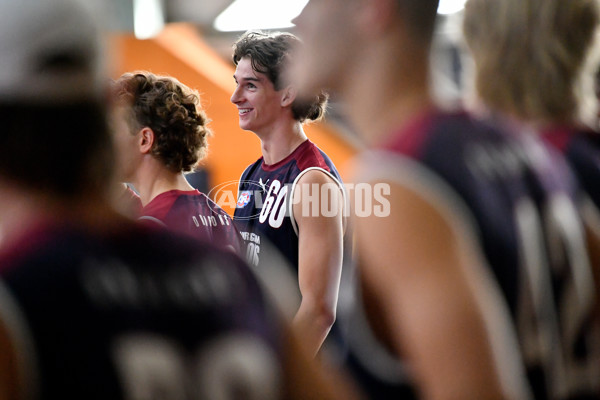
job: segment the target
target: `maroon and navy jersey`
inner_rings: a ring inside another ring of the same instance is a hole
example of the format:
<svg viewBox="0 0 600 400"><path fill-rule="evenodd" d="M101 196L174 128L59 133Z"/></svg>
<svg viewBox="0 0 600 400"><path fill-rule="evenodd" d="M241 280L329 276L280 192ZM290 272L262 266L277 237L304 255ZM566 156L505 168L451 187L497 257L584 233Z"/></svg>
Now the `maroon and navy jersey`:
<svg viewBox="0 0 600 400"><path fill-rule="evenodd" d="M600 209L600 134L596 132L588 130L579 130L567 127L556 127L548 129L542 131L542 136L545 140L558 149L563 153L572 167L583 188L597 207Z"/></svg>
<svg viewBox="0 0 600 400"><path fill-rule="evenodd" d="M250 264L256 266L260 265L261 255L261 242L269 241L288 260L290 265L297 270L298 264L298 232L293 213L292 200L297 181L307 172L313 170L319 170L326 174L336 182L343 191L341 178L333 163L328 156L310 141L308 139L300 145L288 156L275 164L269 165L265 163L262 157L247 168L241 176L238 192L238 199L234 216L234 220L245 242L247 259Z"/></svg>
<svg viewBox="0 0 600 400"><path fill-rule="evenodd" d="M231 217L219 206L198 190L185 191L171 190L158 195L141 210L139 219L143 221L156 221L165 225L168 229L192 236L198 239L208 241L219 246L232 248L240 255L241 239Z"/></svg>
<svg viewBox="0 0 600 400"><path fill-rule="evenodd" d="M598 366L594 354L597 338L592 331L591 323L594 292L591 269L585 253L585 239L576 205L579 195L579 189L564 160L559 154L532 137L516 136L499 127L473 118L464 113L447 113L431 111L414 120L361 163L370 172L363 174L371 181L379 179L411 184L452 208L452 214L460 217L478 243L484 257L500 287L509 309L521 346L522 354L534 397L538 399L578 399L599 398ZM351 352L349 364L370 393L379 398L392 398L400 394L405 395L410 384L410 369L384 349L369 331L366 317L357 314L362 308L354 306L349 314L339 313L339 319L351 321L343 330L348 333ZM372 361L376 354L382 362Z"/></svg>
<svg viewBox="0 0 600 400"><path fill-rule="evenodd" d="M221 394L240 386L252 392L251 398L280 398L275 389L281 386L280 373L283 363L283 328L248 266L232 252L219 250L211 245L164 230L123 222L118 232L91 232L87 229L46 225L25 235L11 248L0 253L0 318L19 357L31 399L47 399L220 398Z"/></svg>

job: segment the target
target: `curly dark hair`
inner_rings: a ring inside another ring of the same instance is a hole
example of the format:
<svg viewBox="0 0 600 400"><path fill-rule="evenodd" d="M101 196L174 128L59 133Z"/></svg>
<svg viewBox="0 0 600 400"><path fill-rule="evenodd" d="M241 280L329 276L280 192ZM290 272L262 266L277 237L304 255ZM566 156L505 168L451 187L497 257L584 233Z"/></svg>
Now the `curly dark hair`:
<svg viewBox="0 0 600 400"><path fill-rule="evenodd" d="M131 117L129 123L131 130L136 132L145 127L149 127L154 132L155 138L151 154L163 162L168 169L174 172L185 172L193 170L198 161L205 156L207 148L207 137L212 134L207 125L210 121L200 106L200 97L197 91L186 86L174 78L167 76L161 76L145 71L136 72L123 74L113 85L113 93L118 103L127 105L131 107Z"/></svg>
<svg viewBox="0 0 600 400"><path fill-rule="evenodd" d="M293 62L293 48L302 45L301 40L291 33L275 32L270 34L260 31L249 31L242 35L233 46L233 61L236 66L243 57L249 57L254 71L265 74L274 86L275 90L280 90L289 83L286 79L285 73L287 69ZM308 98L297 98L292 105L292 110L295 120L302 122L309 120L315 121L321 118L325 113L328 99L328 95L324 90Z"/></svg>

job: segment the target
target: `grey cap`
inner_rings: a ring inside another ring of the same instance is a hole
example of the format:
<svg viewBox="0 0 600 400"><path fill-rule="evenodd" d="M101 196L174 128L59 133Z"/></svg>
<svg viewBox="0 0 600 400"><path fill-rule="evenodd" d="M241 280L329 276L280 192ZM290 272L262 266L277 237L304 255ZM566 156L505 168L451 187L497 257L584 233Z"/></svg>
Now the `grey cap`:
<svg viewBox="0 0 600 400"><path fill-rule="evenodd" d="M41 103L65 103L93 99L100 99L104 92L105 79L100 32L94 16L93 0L0 0L0 102Z"/></svg>

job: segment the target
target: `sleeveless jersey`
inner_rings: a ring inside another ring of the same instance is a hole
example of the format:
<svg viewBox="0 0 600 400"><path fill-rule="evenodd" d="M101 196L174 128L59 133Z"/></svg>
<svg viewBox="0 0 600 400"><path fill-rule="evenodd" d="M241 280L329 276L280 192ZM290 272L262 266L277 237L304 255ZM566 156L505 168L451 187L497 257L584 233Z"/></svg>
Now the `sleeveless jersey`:
<svg viewBox="0 0 600 400"><path fill-rule="evenodd" d="M230 216L219 206L198 190L186 191L172 190L160 194L142 208L139 219L143 221L156 221L174 231L192 236L198 239L208 241L223 248L227 247L233 248L239 255L241 250L241 238Z"/></svg>
<svg viewBox="0 0 600 400"><path fill-rule="evenodd" d="M251 265L259 266L261 257L261 241L268 240L287 259L297 275L298 261L298 235L296 223L293 215L292 198L298 181L304 173L313 170L318 170L322 171L335 181L343 191L341 178L333 163L326 154L310 141L307 140L300 145L287 157L275 164L269 165L265 164L262 157L247 168L241 176L238 192L238 199L234 216L234 220L246 244L247 260Z"/></svg>
<svg viewBox="0 0 600 400"><path fill-rule="evenodd" d="M564 154L579 180L583 188L597 207L600 209L600 134L592 131L578 130L566 127L558 127L542 131L542 137L548 142Z"/></svg>
<svg viewBox="0 0 600 400"><path fill-rule="evenodd" d="M47 225L22 237L18 244L0 255L0 317L21 360L28 392L36 399L56 399L219 398L236 386L253 391L252 398L280 398L276 389L282 385L278 373L282 367L282 328L249 268L233 253L160 229L123 223L119 232L93 233L88 230Z"/></svg>
<svg viewBox="0 0 600 400"><path fill-rule="evenodd" d="M596 347L590 321L594 297L590 265L585 255L583 232L575 205L579 191L561 156L531 138L513 136L497 126L478 121L463 113L445 113L434 111L415 119L368 159L367 169L376 169L375 174L367 174L370 181L385 178L404 182L405 176L415 176L417 184L461 206L481 250L505 298L517 332L531 388L536 399L582 399L597 398L599 391L597 375L599 371L592 353ZM409 369L378 342L361 313L361 307L351 307L349 314L339 313L344 325L352 321L347 330L350 353L348 364L368 392L379 398L411 397ZM381 361L375 365L374 356Z"/></svg>

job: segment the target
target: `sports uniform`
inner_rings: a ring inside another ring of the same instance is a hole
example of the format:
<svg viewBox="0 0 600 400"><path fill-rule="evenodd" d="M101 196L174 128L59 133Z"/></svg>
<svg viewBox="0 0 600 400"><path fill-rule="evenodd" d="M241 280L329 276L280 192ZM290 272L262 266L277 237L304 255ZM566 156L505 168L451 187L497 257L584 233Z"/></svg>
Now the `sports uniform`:
<svg viewBox="0 0 600 400"><path fill-rule="evenodd" d="M235 255L163 230L123 223L118 231L101 233L53 224L45 224L31 230L0 256L0 320L8 331L22 364L28 391L42 399L75 398L97 399L170 398L216 398L235 387L244 388L251 398L278 398L282 337L278 320L267 305L262 292L246 265Z"/></svg>
<svg viewBox="0 0 600 400"><path fill-rule="evenodd" d="M534 396L538 399L554 399L597 398L599 391L597 376L598 369L593 357L594 337L589 325L593 301L593 289L590 266L586 258L583 234L573 203L577 201L578 189L562 158L529 137L511 137L493 125L477 121L463 113L447 113L431 110L416 118L396 134L381 148L358 162L365 170L358 176L370 182L384 179L408 186L439 204L449 218L459 218L481 250L505 297L523 349L523 357ZM339 317L350 347L348 364L357 378L373 398L413 397L410 391L410 369L379 342L369 325L361 304L340 310ZM363 303L370 303L367 293Z"/></svg>
<svg viewBox="0 0 600 400"><path fill-rule="evenodd" d="M567 127L555 127L555 128L543 130L541 133L543 138L563 153L572 167L585 191L589 195L596 206L600 208L600 185L598 185L600 177L600 136L597 132L582 130L578 130Z"/></svg>
<svg viewBox="0 0 600 400"><path fill-rule="evenodd" d="M234 220L246 245L247 259L249 263L256 266L260 265L261 253L261 241L267 240L273 244L289 262L297 275L298 261L298 232L293 213L293 206L292 201L297 182L307 171L318 170L328 175L343 190L341 178L333 163L326 154L310 141L306 140L284 159L272 165L265 164L262 157L244 171L240 180L237 205L234 215Z"/></svg>
<svg viewBox="0 0 600 400"><path fill-rule="evenodd" d="M230 247L240 254L241 239L230 216L220 207L204 194L197 190L184 191L178 190L171 190L158 195L142 208L140 220L145 221L153 220L163 224L170 229L202 240L206 240L221 247Z"/></svg>

